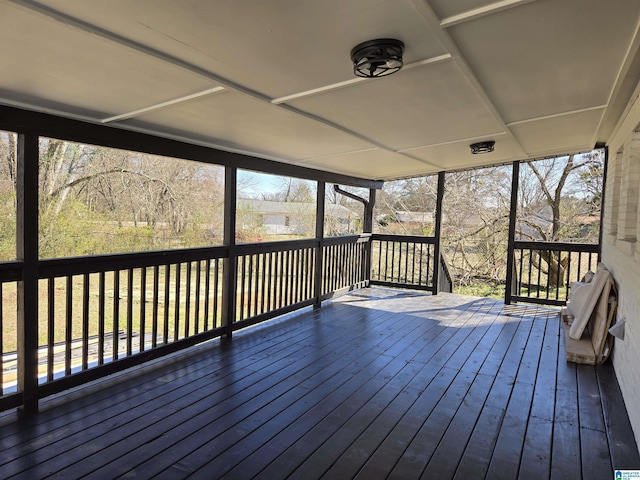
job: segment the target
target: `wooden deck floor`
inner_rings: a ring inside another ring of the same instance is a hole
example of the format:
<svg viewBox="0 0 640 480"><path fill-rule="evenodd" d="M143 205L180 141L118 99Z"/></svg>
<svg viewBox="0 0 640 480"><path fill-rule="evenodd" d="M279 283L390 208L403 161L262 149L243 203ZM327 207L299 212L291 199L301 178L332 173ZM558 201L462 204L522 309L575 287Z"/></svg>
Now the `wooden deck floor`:
<svg viewBox="0 0 640 480"><path fill-rule="evenodd" d="M640 461L612 368L566 364L556 312L537 307L507 306L496 300L445 294L437 296L372 287L330 302L319 310L300 313L236 334L232 342L216 342L119 376L42 402L40 414L22 419L15 411L0 416L0 478L164 478L307 479L378 478L417 479L613 478L613 468L640 469Z"/></svg>

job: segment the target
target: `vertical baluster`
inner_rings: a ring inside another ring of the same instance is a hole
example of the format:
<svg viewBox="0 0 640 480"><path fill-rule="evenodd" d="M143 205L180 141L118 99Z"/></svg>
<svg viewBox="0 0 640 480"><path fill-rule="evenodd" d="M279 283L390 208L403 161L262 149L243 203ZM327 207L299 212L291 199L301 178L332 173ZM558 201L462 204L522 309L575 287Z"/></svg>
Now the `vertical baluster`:
<svg viewBox="0 0 640 480"><path fill-rule="evenodd" d="M340 245L335 245L333 248L333 255L334 277L334 281L332 291L336 291L339 288L340 276L339 260L340 256Z"/></svg>
<svg viewBox="0 0 640 480"><path fill-rule="evenodd" d="M420 285L427 285L427 282L423 282L422 270L423 254L423 249L424 243L420 243L419 245L419 249L418 274L418 280L417 284Z"/></svg>
<svg viewBox="0 0 640 480"><path fill-rule="evenodd" d="M426 276L425 281L425 285L428 286L433 287L433 285L430 285L430 280L434 279L433 278L432 269L432 256L433 256L432 252L433 244L429 243L428 245L427 243L427 261L425 274Z"/></svg>
<svg viewBox="0 0 640 480"><path fill-rule="evenodd" d="M267 282L267 287L266 310L269 311L273 310L272 304L272 300L275 296L273 289L275 289L275 283L272 284L273 277L274 273L273 262L273 256L272 252L268 252L267 257L267 265L268 269Z"/></svg>
<svg viewBox="0 0 640 480"><path fill-rule="evenodd" d="M295 294L294 303L299 303L301 296L301 277L303 257L303 249L295 249L295 257L296 259L294 264L295 266L295 283L294 281L295 289Z"/></svg>
<svg viewBox="0 0 640 480"><path fill-rule="evenodd" d="M536 297L539 298L540 296L541 279L542 269L542 252L543 251L539 250L538 263L537 284L537 292Z"/></svg>
<svg viewBox="0 0 640 480"><path fill-rule="evenodd" d="M119 347L119 329L120 303L119 299L120 293L120 271L116 269L113 273L113 310L112 333L112 361L116 361L118 359Z"/></svg>
<svg viewBox="0 0 640 480"><path fill-rule="evenodd" d="M55 278L48 278L48 310L47 333L47 380L52 382L54 371L54 356L55 334Z"/></svg>
<svg viewBox="0 0 640 480"><path fill-rule="evenodd" d="M178 262L176 265L175 279L174 300L174 314L173 337L173 341L177 341L179 339L180 323L180 311L181 285L182 263Z"/></svg>
<svg viewBox="0 0 640 480"><path fill-rule="evenodd" d="M253 290L253 262L254 254L249 254L248 257L248 261L247 282L246 286L247 294L247 303L246 312L247 312L246 316L247 318L251 317L252 302L253 298L252 294Z"/></svg>
<svg viewBox="0 0 640 480"><path fill-rule="evenodd" d="M561 276L560 278L562 266L561 268L561 256L562 252L558 250L558 268L556 273L557 275L556 282L556 286L555 299L558 300L559 298L559 291L562 279L561 281Z"/></svg>
<svg viewBox="0 0 640 480"><path fill-rule="evenodd" d="M73 318L73 284L72 286L73 277L69 274L66 278L66 307L65 344L65 376L71 375L71 346L72 340Z"/></svg>
<svg viewBox="0 0 640 480"><path fill-rule="evenodd" d="M262 253L260 256L262 261L261 276L261 285L260 308L260 314L265 313L265 303L268 310L268 304L266 304L266 299L267 295L266 284L267 279L266 277L268 265L268 253Z"/></svg>
<svg viewBox="0 0 640 480"><path fill-rule="evenodd" d="M392 242L392 246L391 267L391 281L397 284L396 280L396 276L395 267L396 266L395 261L395 255L397 244L397 242Z"/></svg>
<svg viewBox="0 0 640 480"><path fill-rule="evenodd" d="M142 267L140 270L140 313L139 342L139 352L143 352L145 350L146 330L146 291L147 271L147 267Z"/></svg>
<svg viewBox="0 0 640 480"><path fill-rule="evenodd" d="M167 344L169 341L169 329L170 307L170 283L171 267L168 263L165 267L165 274L164 297L164 304L163 327L163 344Z"/></svg>
<svg viewBox="0 0 640 480"><path fill-rule="evenodd" d="M524 257L524 253L522 249L518 250L519 258L519 267L520 265L519 274L517 277L517 294L519 297L522 293L522 282L524 274L523 267Z"/></svg>
<svg viewBox="0 0 640 480"><path fill-rule="evenodd" d="M190 335L191 298L192 277L192 262L188 261L186 265L186 274L185 297L185 307L184 330L184 338L188 338Z"/></svg>
<svg viewBox="0 0 640 480"><path fill-rule="evenodd" d="M529 261L528 282L528 289L527 296L531 297L531 283L532 279L533 261L533 249L529 249Z"/></svg>
<svg viewBox="0 0 640 480"><path fill-rule="evenodd" d="M151 344L152 348L156 348L157 344L158 329L159 299L159 265L155 265L153 268L153 292L152 315L152 333Z"/></svg>
<svg viewBox="0 0 640 480"><path fill-rule="evenodd" d="M126 325L127 330L126 335L126 356L131 356L132 353L133 319L133 269L129 268L127 272L127 302Z"/></svg>
<svg viewBox="0 0 640 480"><path fill-rule="evenodd" d="M105 335L106 299L105 291L106 281L106 275L104 271L99 272L98 299L98 365L104 365L105 341Z"/></svg>
<svg viewBox="0 0 640 480"><path fill-rule="evenodd" d="M567 300L569 295L569 287L572 280L571 279L571 271L572 257L574 252L570 251L568 255L568 258L566 272L565 298L563 299Z"/></svg>
<svg viewBox="0 0 640 480"><path fill-rule="evenodd" d="M239 267L241 270L240 275L237 275L239 279L240 283L240 302L239 309L240 311L239 320L243 320L245 317L244 313L245 311L245 292L246 270L246 255L242 255L241 262L238 262Z"/></svg>
<svg viewBox="0 0 640 480"><path fill-rule="evenodd" d="M197 259L196 263L195 278L196 282L195 289L194 314L193 318L194 330L194 334L198 334L200 331L200 308L201 286L201 278L202 270L201 265L202 261Z"/></svg>
<svg viewBox="0 0 640 480"><path fill-rule="evenodd" d="M287 283L285 286L287 292L285 296L286 297L286 301L285 305L291 305L293 302L293 273L294 251L292 250L287 250Z"/></svg>
<svg viewBox="0 0 640 480"><path fill-rule="evenodd" d="M203 305L204 309L203 316L203 331L208 331L209 329L210 308L211 280L211 259L205 259L205 277L204 294ZM214 299L216 295L214 292ZM215 325L215 319L214 321L214 327Z"/></svg>
<svg viewBox="0 0 640 480"><path fill-rule="evenodd" d="M313 291L313 288L311 284L313 277L312 272L315 271L313 259L313 255L314 251L311 249L305 249L305 255L306 261L304 273L305 273L305 287L304 296L305 300L310 299Z"/></svg>
<svg viewBox="0 0 640 480"><path fill-rule="evenodd" d="M284 252L280 252L280 296L279 301L278 308L284 307L287 303L287 254Z"/></svg>
<svg viewBox="0 0 640 480"><path fill-rule="evenodd" d="M260 272L260 259L262 258L262 254L258 253L255 255L256 259L256 271L254 285L254 292L253 299L254 297L253 306L253 315L254 317L258 315L260 304L260 279L261 281Z"/></svg>
<svg viewBox="0 0 640 480"><path fill-rule="evenodd" d="M411 254L412 259L411 266L412 264L411 278L411 282L410 280L411 285L416 283L415 276L416 253L416 243L414 240L412 243L412 256Z"/></svg>
<svg viewBox="0 0 640 480"><path fill-rule="evenodd" d="M408 264L409 256L409 244L408 242L404 242L404 250L403 248L405 262L404 269L404 279L403 283L407 284L408 283L409 283L408 279L409 275L409 262Z"/></svg>
<svg viewBox="0 0 640 480"><path fill-rule="evenodd" d="M212 319L212 328L216 328L218 325L218 297L219 297L218 293L220 285L219 284L219 269L220 263L219 259L215 259L214 264L214 285L213 289L214 301Z"/></svg>
<svg viewBox="0 0 640 480"><path fill-rule="evenodd" d="M89 288L90 290L89 274L85 273L83 276L83 301L82 324L82 370L86 370L88 367L88 363L89 325Z"/></svg>

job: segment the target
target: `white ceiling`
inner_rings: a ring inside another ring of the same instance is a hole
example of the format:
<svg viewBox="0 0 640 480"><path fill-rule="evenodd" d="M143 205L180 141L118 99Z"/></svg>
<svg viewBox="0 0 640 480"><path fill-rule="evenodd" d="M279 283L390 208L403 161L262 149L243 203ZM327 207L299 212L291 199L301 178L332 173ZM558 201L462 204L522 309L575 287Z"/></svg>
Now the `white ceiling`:
<svg viewBox="0 0 640 480"><path fill-rule="evenodd" d="M358 177L387 180L436 172L588 150L610 138L640 79L640 0L240 0L46 0L0 0L0 103L111 125ZM377 79L355 78L349 56L353 45L376 38L396 38L405 42L405 69L391 76ZM481 140L496 140L495 153L471 156L468 144Z"/></svg>

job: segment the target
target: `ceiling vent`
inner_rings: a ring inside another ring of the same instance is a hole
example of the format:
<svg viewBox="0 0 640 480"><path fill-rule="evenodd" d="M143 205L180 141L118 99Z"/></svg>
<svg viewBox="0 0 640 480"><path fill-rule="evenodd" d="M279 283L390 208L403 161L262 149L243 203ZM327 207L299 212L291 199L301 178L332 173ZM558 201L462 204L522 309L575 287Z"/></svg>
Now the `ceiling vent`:
<svg viewBox="0 0 640 480"><path fill-rule="evenodd" d="M490 153L494 151L495 141L485 141L483 142L474 143L470 145L471 153L474 154L481 154Z"/></svg>

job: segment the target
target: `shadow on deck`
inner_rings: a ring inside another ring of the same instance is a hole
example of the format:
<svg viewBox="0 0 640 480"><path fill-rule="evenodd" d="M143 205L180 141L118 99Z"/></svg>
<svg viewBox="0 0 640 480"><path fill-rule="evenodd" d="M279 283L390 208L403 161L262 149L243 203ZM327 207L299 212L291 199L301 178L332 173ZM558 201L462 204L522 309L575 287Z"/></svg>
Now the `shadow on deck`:
<svg viewBox="0 0 640 480"><path fill-rule="evenodd" d="M213 342L43 401L38 415L22 418L15 412L0 415L0 477L5 478L221 478L329 478L440 478L533 478L592 479L613 478L613 469L640 469L640 459L612 366L578 366L566 362L557 310L531 306L506 306L498 300L443 294L434 297L420 293L370 287L329 302L322 309L297 313L235 334L232 342Z"/></svg>

